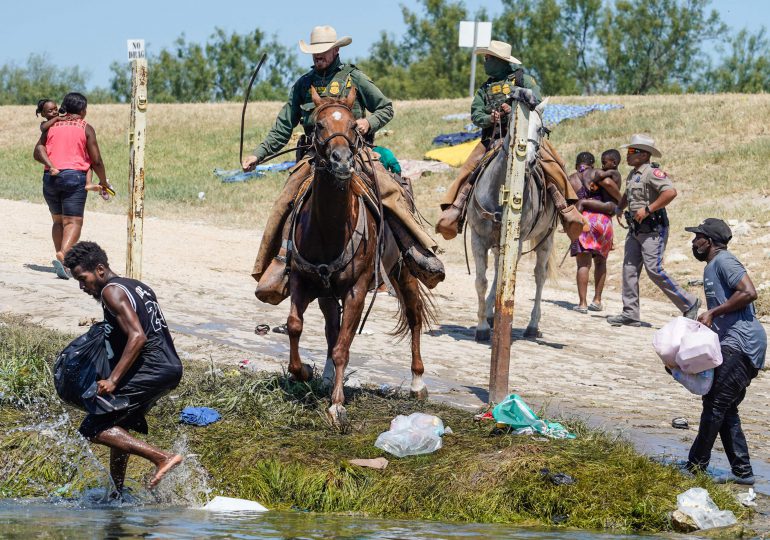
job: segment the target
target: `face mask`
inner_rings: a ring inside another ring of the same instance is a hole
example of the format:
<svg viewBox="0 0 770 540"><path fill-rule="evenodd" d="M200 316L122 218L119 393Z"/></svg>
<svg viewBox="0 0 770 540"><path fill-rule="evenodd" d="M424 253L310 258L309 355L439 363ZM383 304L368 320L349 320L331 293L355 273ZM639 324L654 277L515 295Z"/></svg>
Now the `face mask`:
<svg viewBox="0 0 770 540"><path fill-rule="evenodd" d="M694 258L701 262L705 262L708 258L709 249L707 248L704 253L700 251L694 246L692 246L692 251Z"/></svg>
<svg viewBox="0 0 770 540"><path fill-rule="evenodd" d="M507 62L498 58L490 56L490 57L484 60L484 67L485 73L490 77L498 79L502 79L508 76L512 71L510 64Z"/></svg>

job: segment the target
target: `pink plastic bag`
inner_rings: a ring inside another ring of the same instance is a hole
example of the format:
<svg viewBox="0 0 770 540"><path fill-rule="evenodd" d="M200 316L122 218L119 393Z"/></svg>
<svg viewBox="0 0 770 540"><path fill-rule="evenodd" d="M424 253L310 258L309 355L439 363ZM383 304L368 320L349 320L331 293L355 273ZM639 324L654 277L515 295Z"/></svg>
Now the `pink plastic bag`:
<svg viewBox="0 0 770 540"><path fill-rule="evenodd" d="M676 363L685 373L696 374L712 368L718 367L722 362L722 355L718 335L706 326L699 323L695 323L699 326L695 330L687 333L682 337L679 350L676 356Z"/></svg>
<svg viewBox="0 0 770 540"><path fill-rule="evenodd" d="M679 367L676 361L676 357L680 347L683 336L690 332L697 331L697 328L702 325L696 321L680 316L672 320L654 333L652 344L656 352L666 366L672 369Z"/></svg>

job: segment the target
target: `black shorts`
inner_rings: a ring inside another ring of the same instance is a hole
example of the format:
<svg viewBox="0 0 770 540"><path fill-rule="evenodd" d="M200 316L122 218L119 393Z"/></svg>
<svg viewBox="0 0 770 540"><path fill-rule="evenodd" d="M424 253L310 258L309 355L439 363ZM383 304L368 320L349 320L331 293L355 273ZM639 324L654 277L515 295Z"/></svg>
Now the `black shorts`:
<svg viewBox="0 0 770 540"><path fill-rule="evenodd" d="M159 399L167 394L179 384L183 372L181 363L173 363L163 359L153 362L157 357L151 355L140 364L140 368L132 374L131 370L125 375L126 379L112 395L128 398L129 406L125 409L111 413L101 414L88 414L80 426L79 431L85 438L93 438L100 432L115 426L145 434L148 430L145 414L154 406Z"/></svg>
<svg viewBox="0 0 770 540"><path fill-rule="evenodd" d="M86 184L86 172L74 170L61 170L59 175L53 177L47 170L43 175L43 194L51 214L78 217L83 217L87 197Z"/></svg>

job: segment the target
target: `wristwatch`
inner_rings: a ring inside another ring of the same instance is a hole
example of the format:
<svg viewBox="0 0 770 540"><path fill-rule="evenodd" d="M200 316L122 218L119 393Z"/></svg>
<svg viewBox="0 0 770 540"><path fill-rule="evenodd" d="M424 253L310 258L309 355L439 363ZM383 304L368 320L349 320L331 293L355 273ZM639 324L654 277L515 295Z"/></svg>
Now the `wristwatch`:
<svg viewBox="0 0 770 540"><path fill-rule="evenodd" d="M647 204L644 208L648 217L650 214L651 216L652 212Z"/></svg>

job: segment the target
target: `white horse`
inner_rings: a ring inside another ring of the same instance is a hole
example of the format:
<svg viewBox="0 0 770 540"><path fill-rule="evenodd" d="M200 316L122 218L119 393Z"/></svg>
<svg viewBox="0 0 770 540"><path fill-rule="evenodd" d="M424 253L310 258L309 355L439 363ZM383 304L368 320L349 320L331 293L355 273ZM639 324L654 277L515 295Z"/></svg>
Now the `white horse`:
<svg viewBox="0 0 770 540"><path fill-rule="evenodd" d="M498 275L499 243L501 225L499 198L500 189L505 180L510 138L510 132L503 141L503 150L498 153L477 179L467 211L468 224L471 230L471 242L476 271L475 287L478 297L478 321L475 336L476 341L488 341L493 320ZM534 303L529 323L524 333L525 337L537 337L541 335L538 329L541 313L540 305L543 286L547 276L549 260L552 252L557 210L547 197L545 181L543 175L533 174L542 133L542 112L545 100L529 116L527 159L523 204L520 225L519 252L516 265L522 255L524 242L529 241L537 256L534 272L536 289ZM488 253L491 249L494 256L494 280L487 296L487 277Z"/></svg>

